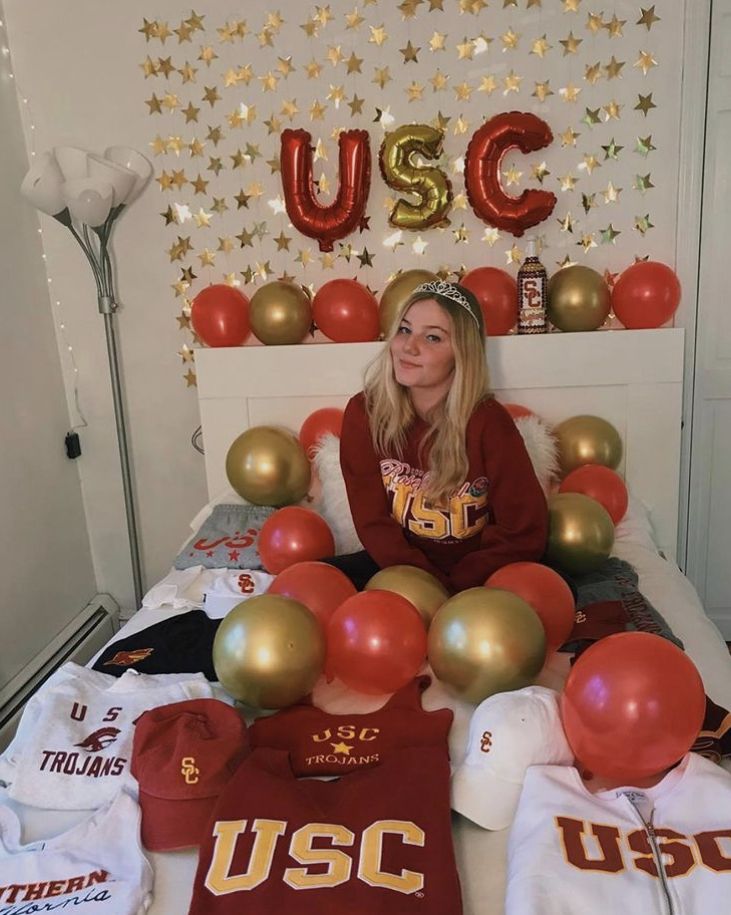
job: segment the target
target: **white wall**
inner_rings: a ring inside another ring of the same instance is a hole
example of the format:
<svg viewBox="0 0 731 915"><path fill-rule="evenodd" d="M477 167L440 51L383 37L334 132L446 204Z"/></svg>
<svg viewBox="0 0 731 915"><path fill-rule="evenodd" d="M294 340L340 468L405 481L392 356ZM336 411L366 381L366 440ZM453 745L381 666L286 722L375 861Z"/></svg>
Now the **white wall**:
<svg viewBox="0 0 731 915"><path fill-rule="evenodd" d="M28 165L14 86L4 57L0 59L0 205L0 308L3 344L0 371L0 641L0 686L4 685L74 617L96 593L77 464L66 458L63 439L70 426L35 213L20 200L19 185Z"/></svg>
<svg viewBox="0 0 731 915"><path fill-rule="evenodd" d="M358 6L366 21L357 29L347 29L345 17L355 4L338 0L327 7L334 15L310 38L301 27L316 10L300 4L280 7L284 22L270 45L258 41L270 9L203 0L195 6L207 29L186 43L173 34L165 43L142 36L143 21L159 20L176 29L191 11L176 0L114 4L88 0L6 0L8 27L19 88L29 100L37 150L64 143L100 150L117 142L153 154L155 136L204 139L210 125L222 124L227 138L215 151L225 162L219 177L206 170L211 143L203 159L168 152L153 158L156 173L184 168L191 179L199 171L211 181L206 195L163 192L156 181L120 222L115 241L122 309L119 317L147 583L163 574L186 531L186 524L205 501L204 463L188 443L199 417L193 389L186 389L178 349L194 341L175 321L185 302L171 291L183 265L193 267L198 277L187 295L257 263L269 262L275 275L286 272L314 288L337 276L354 277L380 290L395 269L494 266L516 271L506 258L514 242L524 251L524 241L505 234L493 245L483 240L484 226L462 199L452 212L452 227L420 233L429 246L420 256L407 233L401 248L385 247L389 190L378 172L377 153L385 128L374 120L376 109L388 105L393 124L433 121L438 111L451 118L443 143L455 195L465 195L458 163L474 130L488 115L515 109L536 112L550 124L556 138L550 148L529 157L506 157L524 176L512 193L537 184L530 167L544 160L550 172L543 186L559 196L554 214L538 228L547 246L544 259L551 272L565 256L600 270L620 271L640 255L674 264L678 225L676 207L679 161L683 4L658 4L659 23L638 26L639 7L619 0L602 8L603 21L626 20L615 38L608 27L590 30L586 3L569 13L558 0L543 0L542 6L492 4L477 15L460 12L457 0L443 0L444 12L421 3L414 18L405 17L395 3ZM88 418L82 481L98 585L128 604L131 596L124 518L103 335L88 267L66 231L46 220L44 239L49 273L63 303L79 369L81 399ZM374 163L369 203L370 229L346 241L375 255L373 267L337 256L332 269L324 264L315 243L299 235L268 203L282 194L279 177L266 162L278 155L278 132L269 132L263 121L293 97L301 112L291 121L281 115L282 127L305 127L324 142L330 157L316 166L336 182L337 147L331 133L337 126L368 129ZM210 209L212 196L227 198L229 211L212 219L211 229L165 224L160 215L173 201ZM259 221L267 221L269 235L248 248L217 256L215 268L199 266L198 254ZM199 68L195 83L183 83L179 74L146 78L141 66L147 55ZM257 118L246 129L229 130L225 116L240 102L257 106ZM480 33L492 39L483 56L460 62L455 45ZM290 54L297 69L268 93L259 79ZM224 88L224 69L248 63L254 68L251 84ZM144 100L169 92L179 95L180 108L151 116ZM327 49L335 46L364 60L360 73L328 62ZM216 29L240 17L247 20L248 35L241 41L222 42ZM263 195L239 212L232 196L255 179L263 186ZM326 97L337 86L365 101L360 116ZM234 171L229 156L249 142L259 147L261 157ZM194 250L183 262L172 262L168 253L178 235L191 236ZM616 101L620 117L604 116L593 127L581 122L586 108L604 110ZM437 66L451 77L447 89L434 93L428 80ZM374 68L389 66L393 80L382 92L373 82ZM523 77L519 94L503 91L503 80L512 71ZM578 53L564 55L560 42L571 33L582 40ZM531 52L532 41L545 33L552 49L543 57ZM634 150L638 138L650 135L655 149L646 159ZM641 52L651 52L658 64L645 74L635 64ZM203 43L212 45L219 57L209 66L197 59ZM532 94L535 83L549 79L552 95L542 102ZM412 80L424 84L423 98L410 103L405 90ZM319 78L308 80L303 68L313 57L324 65ZM509 27L521 37L516 51L505 49L501 38ZM410 42L421 49L418 63L405 63L401 50ZM223 99L212 108L202 97L206 86L217 86ZM458 100L452 86L462 80L473 86L470 100ZM477 90L484 75L493 74L499 86L491 95ZM181 111L189 102L201 109L198 122L186 123ZM643 236L634 227L635 219L649 213L654 227ZM445 52L429 50L434 32L448 35ZM618 159L607 159L602 148L613 140L624 148ZM562 145L559 137L572 125L579 135L575 146ZM610 80L605 72L611 58L625 63L619 76ZM608 182L623 189L616 203L603 201ZM293 238L288 250L279 250L273 241L281 230ZM644 115L635 105L650 92L656 107ZM635 186L638 175L649 173L654 187L643 192ZM369 27L384 25L388 39L376 45ZM315 99L328 109L321 122L309 114ZM585 251L578 243L583 233L593 233L597 245ZM574 103L559 90L573 84L582 90ZM602 240L601 230L611 225L622 232L612 241ZM562 191L558 178L572 172L576 187ZM586 80L586 68L600 63L600 79ZM596 205L586 213L581 194L595 194ZM464 224L470 241L460 242L452 231ZM470 123L465 133L456 130L460 115ZM588 170L583 156L593 155L599 163ZM301 250L310 251L309 265L297 260ZM287 371L272 354L272 371ZM571 215L572 233L560 224Z"/></svg>

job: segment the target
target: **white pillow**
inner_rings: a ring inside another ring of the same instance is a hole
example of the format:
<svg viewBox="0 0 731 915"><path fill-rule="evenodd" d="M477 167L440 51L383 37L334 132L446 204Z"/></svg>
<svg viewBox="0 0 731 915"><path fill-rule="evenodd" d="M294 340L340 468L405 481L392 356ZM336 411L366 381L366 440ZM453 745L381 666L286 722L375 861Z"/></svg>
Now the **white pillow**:
<svg viewBox="0 0 731 915"><path fill-rule="evenodd" d="M334 536L337 555L363 550L353 523L339 459L339 438L330 434L321 439L313 460L321 485L321 494L315 508L325 518ZM521 433L538 479L545 493L549 492L558 468L557 445L549 426L537 416L532 415L516 419L516 425Z"/></svg>
<svg viewBox="0 0 731 915"><path fill-rule="evenodd" d="M615 543L636 543L656 553L658 549L648 509L642 501L630 493L627 512L620 522L615 527Z"/></svg>

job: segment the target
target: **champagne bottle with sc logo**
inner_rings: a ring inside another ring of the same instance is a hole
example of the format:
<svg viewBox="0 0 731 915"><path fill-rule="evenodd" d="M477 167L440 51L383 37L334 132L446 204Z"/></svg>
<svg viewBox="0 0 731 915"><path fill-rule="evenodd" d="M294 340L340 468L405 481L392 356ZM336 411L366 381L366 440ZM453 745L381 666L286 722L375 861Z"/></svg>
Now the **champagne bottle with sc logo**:
<svg viewBox="0 0 731 915"><path fill-rule="evenodd" d="M537 255L537 246L535 237L528 237L527 242L527 255L517 274L518 316L518 334L530 334L545 333L547 329L546 309L547 305L547 272Z"/></svg>

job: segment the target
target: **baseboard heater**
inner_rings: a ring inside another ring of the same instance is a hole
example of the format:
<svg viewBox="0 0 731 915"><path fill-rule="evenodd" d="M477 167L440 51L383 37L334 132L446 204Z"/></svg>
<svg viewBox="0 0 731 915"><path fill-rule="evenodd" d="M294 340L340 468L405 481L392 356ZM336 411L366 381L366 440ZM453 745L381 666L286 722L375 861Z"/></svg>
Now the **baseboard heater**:
<svg viewBox="0 0 731 915"><path fill-rule="evenodd" d="M106 594L100 594L95 597L35 658L0 691L0 751L4 750L13 736L26 702L58 668L68 661L84 664L94 656L119 629L119 608L113 598Z"/></svg>

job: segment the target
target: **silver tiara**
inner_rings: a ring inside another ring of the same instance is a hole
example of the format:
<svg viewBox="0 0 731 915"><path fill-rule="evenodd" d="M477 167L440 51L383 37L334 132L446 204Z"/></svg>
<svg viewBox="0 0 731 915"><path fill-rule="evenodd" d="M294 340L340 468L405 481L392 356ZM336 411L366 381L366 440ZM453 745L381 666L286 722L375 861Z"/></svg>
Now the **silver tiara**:
<svg viewBox="0 0 731 915"><path fill-rule="evenodd" d="M452 284L441 280L436 282L432 281L424 283L417 287L414 291L413 295L424 293L429 293L435 295L439 295L452 301L466 309L471 316L479 326L479 320L466 297Z"/></svg>

